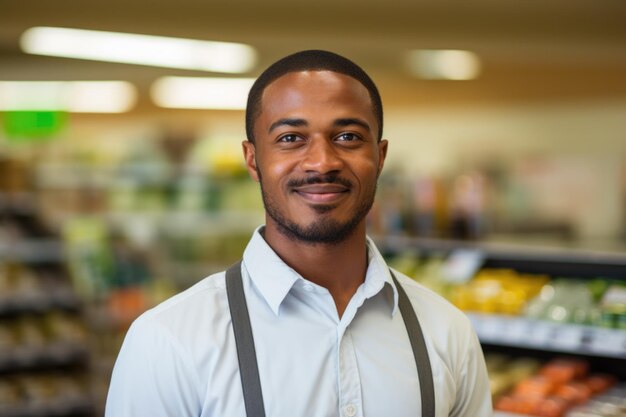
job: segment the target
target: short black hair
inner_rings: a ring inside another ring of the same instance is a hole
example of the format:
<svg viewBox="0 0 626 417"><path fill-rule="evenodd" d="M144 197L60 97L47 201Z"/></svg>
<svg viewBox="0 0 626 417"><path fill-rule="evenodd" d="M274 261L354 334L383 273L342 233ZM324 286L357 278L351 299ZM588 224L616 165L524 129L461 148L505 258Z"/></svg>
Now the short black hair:
<svg viewBox="0 0 626 417"><path fill-rule="evenodd" d="M245 119L247 137L250 142L254 142L254 124L259 116L262 96L267 86L277 79L288 73L306 71L330 71L346 75L360 82L369 91L373 112L378 124L378 141L382 139L383 117L382 101L376 85L363 69L349 59L332 52L321 50L305 50L282 58L267 68L257 79L251 88L248 96Z"/></svg>

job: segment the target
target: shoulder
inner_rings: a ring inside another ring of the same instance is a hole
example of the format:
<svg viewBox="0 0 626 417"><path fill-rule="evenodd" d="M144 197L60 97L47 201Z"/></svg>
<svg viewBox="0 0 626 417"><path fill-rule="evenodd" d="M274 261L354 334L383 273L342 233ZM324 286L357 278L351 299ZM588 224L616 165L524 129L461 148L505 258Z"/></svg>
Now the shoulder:
<svg viewBox="0 0 626 417"><path fill-rule="evenodd" d="M450 322L459 323L463 326L471 326L468 318L463 312L453 305L444 297L405 275L397 271L393 270L394 274L402 286L411 301L416 312L431 316L436 315L441 320L445 320Z"/></svg>
<svg viewBox="0 0 626 417"><path fill-rule="evenodd" d="M443 297L403 274L394 270L394 274L410 300L426 337L434 350L440 353L442 357L453 357L457 354L462 356L467 352L467 348L476 344L476 336L469 318L460 310Z"/></svg>
<svg viewBox="0 0 626 417"><path fill-rule="evenodd" d="M224 331L215 328L219 323L229 321L229 316L221 312L229 307L225 301L224 272L208 277L144 313L134 321L127 333L117 358L112 375L106 407L106 416L128 416L140 414L154 416L174 415L173 410L193 410L198 416L197 406L201 404L207 383L206 372L201 359L218 351L215 347L224 343Z"/></svg>
<svg viewBox="0 0 626 417"><path fill-rule="evenodd" d="M411 302L422 328L433 367L434 378L440 385L448 387L449 392L453 393L455 408L479 409L489 406L489 391L482 351L479 341L469 319L464 313L438 294L406 276L394 270L394 274L402 286ZM450 415L488 415L484 412L453 413ZM441 398L444 402L450 400Z"/></svg>
<svg viewBox="0 0 626 417"><path fill-rule="evenodd" d="M225 287L225 272L221 271L205 278L191 287L177 294L145 312L135 320L131 328L134 333L142 333L156 331L169 334L177 339L183 340L195 337L199 329L205 328L208 332L215 324L225 320L230 320L230 316Z"/></svg>
<svg viewBox="0 0 626 417"><path fill-rule="evenodd" d="M133 322L127 333L115 364L107 404L108 415L136 415L136 407L151 411L145 415L163 415L166 407L192 410L201 401L213 364L222 362L218 359L231 354L222 348L230 342L230 317L225 286L225 273L221 272L210 276L144 313Z"/></svg>

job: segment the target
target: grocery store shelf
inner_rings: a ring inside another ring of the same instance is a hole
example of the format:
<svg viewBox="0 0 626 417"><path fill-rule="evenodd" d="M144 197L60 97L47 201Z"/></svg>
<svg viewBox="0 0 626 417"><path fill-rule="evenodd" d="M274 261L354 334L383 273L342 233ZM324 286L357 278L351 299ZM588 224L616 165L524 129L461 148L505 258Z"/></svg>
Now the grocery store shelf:
<svg viewBox="0 0 626 417"><path fill-rule="evenodd" d="M559 323L529 319L522 317L469 313L467 313L482 343L505 346L521 347L549 351L579 354L620 359L626 359L626 330L603 328L593 326Z"/></svg>
<svg viewBox="0 0 626 417"><path fill-rule="evenodd" d="M32 313L42 313L53 310L76 311L82 306L82 300L73 291L71 287L67 286L59 286L51 288L41 288L31 292L22 294L10 293L0 294L0 317L11 316L19 314Z"/></svg>
<svg viewBox="0 0 626 417"><path fill-rule="evenodd" d="M4 192L0 192L0 213L4 213L9 212L21 214L31 214L35 212L36 204L36 196L34 193L21 191L22 192L16 192L10 193Z"/></svg>
<svg viewBox="0 0 626 417"><path fill-rule="evenodd" d="M10 242L8 241L0 241L0 260L17 261L30 264L43 263L49 263L62 262L64 259L63 246L61 240L54 238L43 238L41 239L23 239Z"/></svg>
<svg viewBox="0 0 626 417"><path fill-rule="evenodd" d="M4 374L20 372L30 370L39 370L47 368L53 368L68 367L83 363L87 360L89 353L88 347L73 341L59 341L45 344L38 346L22 346L12 349L4 349L0 357L0 374Z"/></svg>
<svg viewBox="0 0 626 417"><path fill-rule="evenodd" d="M408 250L413 250L422 255L433 255L446 256L457 250L470 249L481 252L484 259L483 268L504 268L513 269L521 273L549 275L555 277L602 278L621 280L626 279L626 254L622 252L609 252L534 246L488 242L458 241L438 239L416 238L401 236L392 236L381 238L374 238L383 252L398 253Z"/></svg>
<svg viewBox="0 0 626 417"><path fill-rule="evenodd" d="M90 396L84 395L67 398L53 398L38 402L33 400L31 403L12 405L4 404L0 404L0 415L4 417L93 417L95 407L93 399Z"/></svg>

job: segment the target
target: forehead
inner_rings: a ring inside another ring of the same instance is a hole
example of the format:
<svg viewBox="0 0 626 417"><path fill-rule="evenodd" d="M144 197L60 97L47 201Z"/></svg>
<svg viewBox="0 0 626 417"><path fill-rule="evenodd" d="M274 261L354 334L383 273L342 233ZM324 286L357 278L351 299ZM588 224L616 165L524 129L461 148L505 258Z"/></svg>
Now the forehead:
<svg viewBox="0 0 626 417"><path fill-rule="evenodd" d="M340 73L329 71L301 71L288 73L275 80L266 87L261 98L260 115L266 118L282 117L285 113L303 111L324 110L333 109L339 111L350 111L363 117L374 117L371 98L369 93L365 86L352 77Z"/></svg>

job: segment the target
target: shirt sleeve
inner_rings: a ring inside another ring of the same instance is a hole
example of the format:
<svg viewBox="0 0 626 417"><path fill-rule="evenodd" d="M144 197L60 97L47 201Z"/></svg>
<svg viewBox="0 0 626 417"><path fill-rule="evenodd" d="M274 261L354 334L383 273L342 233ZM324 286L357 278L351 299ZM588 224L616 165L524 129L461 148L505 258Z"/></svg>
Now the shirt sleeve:
<svg viewBox="0 0 626 417"><path fill-rule="evenodd" d="M457 399L449 417L489 417L493 416L492 400L489 381L483 353L477 337L472 328L469 343L461 371L460 376L457 380Z"/></svg>
<svg viewBox="0 0 626 417"><path fill-rule="evenodd" d="M198 383L198 376L182 348L172 336L166 327L140 317L129 329L114 367L105 409L105 417L164 417L168 416L195 417L200 415L201 402L197 391Z"/></svg>

